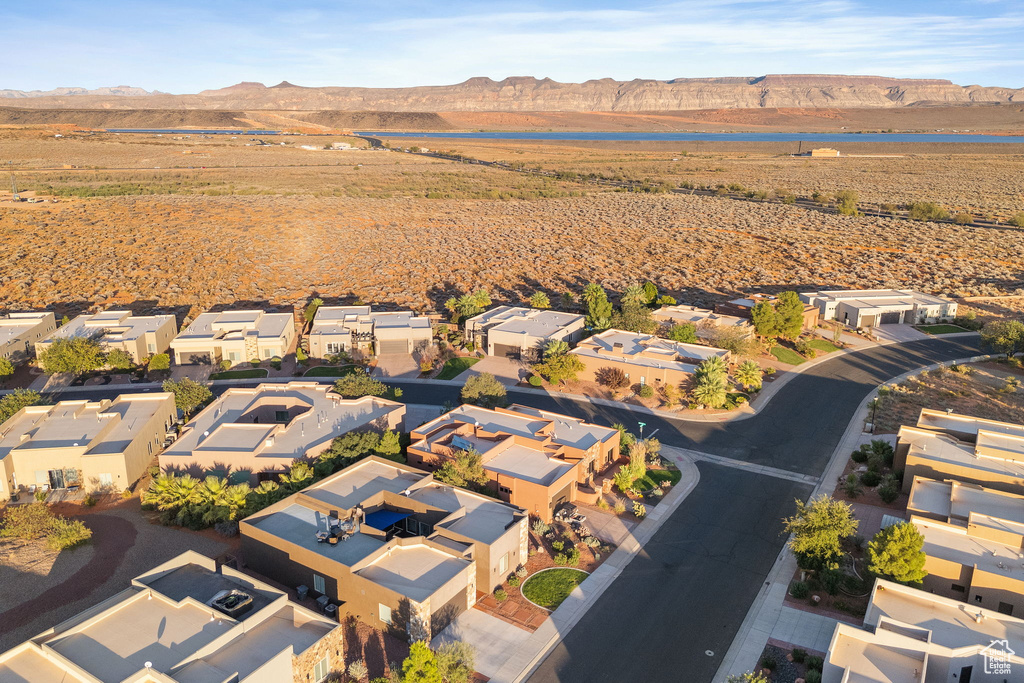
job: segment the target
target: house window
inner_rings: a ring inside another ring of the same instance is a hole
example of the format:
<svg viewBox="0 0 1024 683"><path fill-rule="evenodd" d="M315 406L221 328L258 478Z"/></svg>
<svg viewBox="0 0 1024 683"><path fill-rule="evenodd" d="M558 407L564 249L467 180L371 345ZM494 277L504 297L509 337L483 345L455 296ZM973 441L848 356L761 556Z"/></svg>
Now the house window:
<svg viewBox="0 0 1024 683"><path fill-rule="evenodd" d="M502 575L508 571L508 559L509 561L508 553L506 553L500 557L498 564L498 573Z"/></svg>
<svg viewBox="0 0 1024 683"><path fill-rule="evenodd" d="M239 352L235 351L231 351L228 355L228 359L231 361L238 361L240 360L240 356Z"/></svg>
<svg viewBox="0 0 1024 683"><path fill-rule="evenodd" d="M263 357L267 359L272 358L274 354L272 349L265 349L264 351L264 355Z"/></svg>
<svg viewBox="0 0 1024 683"><path fill-rule="evenodd" d="M286 410L276 410L275 413L275 421L281 423L287 423L289 418L289 412Z"/></svg>
<svg viewBox="0 0 1024 683"><path fill-rule="evenodd" d="M112 487L112 475L109 473L100 473L98 476L99 485L102 487Z"/></svg>
<svg viewBox="0 0 1024 683"><path fill-rule="evenodd" d="M1007 615L1012 615L1013 609L1013 605L999 601L998 612Z"/></svg>
<svg viewBox="0 0 1024 683"><path fill-rule="evenodd" d="M499 485L498 490L499 488L499 492L510 495L512 492L510 488L503 486Z"/></svg>
<svg viewBox="0 0 1024 683"><path fill-rule="evenodd" d="M392 612L391 608L383 604L379 604L378 608L379 614L379 618L381 622L391 626L392 623Z"/></svg>
<svg viewBox="0 0 1024 683"><path fill-rule="evenodd" d="M983 598L980 594L976 594L974 597L975 602L980 603L982 602Z"/></svg>
<svg viewBox="0 0 1024 683"><path fill-rule="evenodd" d="M313 585L314 591L321 594L325 594L326 592L325 580L322 576L314 574L313 577Z"/></svg>
<svg viewBox="0 0 1024 683"><path fill-rule="evenodd" d="M327 342L325 345L325 349L327 354L337 354L341 352L342 348L340 342Z"/></svg>
<svg viewBox="0 0 1024 683"><path fill-rule="evenodd" d="M966 591L966 587L961 585L956 584L952 584L951 588L953 592L961 593L965 593Z"/></svg>
<svg viewBox="0 0 1024 683"><path fill-rule="evenodd" d="M148 343L147 347L148 351L150 354L154 354L156 351L156 347L154 343Z"/></svg>
<svg viewBox="0 0 1024 683"><path fill-rule="evenodd" d="M320 683L326 679L330 671L329 664L329 657L326 656L314 665L313 676L314 683Z"/></svg>

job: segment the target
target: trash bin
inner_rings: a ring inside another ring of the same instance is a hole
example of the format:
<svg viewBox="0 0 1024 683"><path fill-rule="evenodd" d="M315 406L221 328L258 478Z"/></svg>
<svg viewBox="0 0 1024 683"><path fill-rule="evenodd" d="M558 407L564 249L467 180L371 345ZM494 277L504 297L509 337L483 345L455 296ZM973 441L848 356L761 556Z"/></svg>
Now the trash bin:
<svg viewBox="0 0 1024 683"><path fill-rule="evenodd" d="M304 601L308 597L309 589L306 585L301 585L296 588L297 595L298 601Z"/></svg>
<svg viewBox="0 0 1024 683"><path fill-rule="evenodd" d="M316 601L322 613L324 612L329 604L329 599L327 595L323 595L318 597Z"/></svg>
<svg viewBox="0 0 1024 683"><path fill-rule="evenodd" d="M327 604L324 609L324 613L328 618L336 621L337 619L338 608L337 605L331 604Z"/></svg>

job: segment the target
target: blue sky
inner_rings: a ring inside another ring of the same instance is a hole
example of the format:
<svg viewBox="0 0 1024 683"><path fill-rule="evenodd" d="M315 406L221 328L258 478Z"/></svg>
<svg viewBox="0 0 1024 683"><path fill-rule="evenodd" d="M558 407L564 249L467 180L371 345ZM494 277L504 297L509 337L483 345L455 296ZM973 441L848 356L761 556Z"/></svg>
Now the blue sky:
<svg viewBox="0 0 1024 683"><path fill-rule="evenodd" d="M60 86L94 87L123 84L178 93L221 87L245 80L273 84L283 80L306 86L341 85L389 87L455 83L474 76L528 75L570 82L605 77L617 79L761 75L767 73L844 73L952 79L956 83L1024 87L1024 0L684 0L676 2L566 1L481 2L396 0L386 3L230 0L15 2L0 3L0 56L4 56L0 88L45 90Z"/></svg>

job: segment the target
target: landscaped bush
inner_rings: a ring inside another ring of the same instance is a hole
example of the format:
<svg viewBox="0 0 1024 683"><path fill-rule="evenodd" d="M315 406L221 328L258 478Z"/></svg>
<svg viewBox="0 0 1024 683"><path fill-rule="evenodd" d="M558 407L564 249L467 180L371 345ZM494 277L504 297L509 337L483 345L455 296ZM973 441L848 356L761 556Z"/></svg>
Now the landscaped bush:
<svg viewBox="0 0 1024 683"><path fill-rule="evenodd" d="M850 498L856 498L862 492L860 481L855 473L850 473L845 480L843 487L844 493Z"/></svg>
<svg viewBox="0 0 1024 683"><path fill-rule="evenodd" d="M654 397L654 389L651 385L645 384L639 389L638 394L641 398L648 399Z"/></svg>
<svg viewBox="0 0 1024 683"><path fill-rule="evenodd" d="M777 667L777 662L773 656L769 655L764 655L759 662L761 667L770 671L774 671Z"/></svg>
<svg viewBox="0 0 1024 683"><path fill-rule="evenodd" d="M646 517L647 511L645 506L639 501L633 501L633 512L636 517L642 519Z"/></svg>
<svg viewBox="0 0 1024 683"><path fill-rule="evenodd" d="M508 599L508 594L504 589L499 587L494 591L495 598L499 603L503 602Z"/></svg>
<svg viewBox="0 0 1024 683"><path fill-rule="evenodd" d="M818 578L824 590L830 595L836 595L839 591L842 584L843 574L837 570L825 570L818 573Z"/></svg>
<svg viewBox="0 0 1024 683"><path fill-rule="evenodd" d="M794 581L790 587L790 593L794 598L801 599L807 598L810 593L810 589L807 583L802 581Z"/></svg>
<svg viewBox="0 0 1024 683"><path fill-rule="evenodd" d="M281 370L282 366L282 359L276 357L271 359L270 363L272 368L276 370Z"/></svg>
<svg viewBox="0 0 1024 683"><path fill-rule="evenodd" d="M872 488L878 485L881 480L881 475L875 470L868 470L860 475L860 482L867 487Z"/></svg>
<svg viewBox="0 0 1024 683"><path fill-rule="evenodd" d="M519 586L521 581L519 577L514 574L509 577L507 582L510 587L514 588Z"/></svg>
<svg viewBox="0 0 1024 683"><path fill-rule="evenodd" d="M550 525L539 519L533 523L532 529L537 535L542 536L546 535L551 529Z"/></svg>
<svg viewBox="0 0 1024 683"><path fill-rule="evenodd" d="M821 683L822 677L822 672L818 670L808 670L804 677L805 683Z"/></svg>
<svg viewBox="0 0 1024 683"><path fill-rule="evenodd" d="M45 504L34 503L27 505L7 507L0 522L0 538L18 538L26 540L45 539L46 544L51 550L62 551L90 540L92 533L81 521L55 516Z"/></svg>
<svg viewBox="0 0 1024 683"><path fill-rule="evenodd" d="M562 551L565 545L563 541L553 541L552 544L553 549L557 551Z"/></svg>
<svg viewBox="0 0 1024 683"><path fill-rule="evenodd" d="M801 648L794 648L791 653L794 662L799 663L804 662L807 657L807 651Z"/></svg>
<svg viewBox="0 0 1024 683"><path fill-rule="evenodd" d="M571 550L569 550L566 556L566 564L573 567L578 566L580 559L580 550L574 546Z"/></svg>
<svg viewBox="0 0 1024 683"><path fill-rule="evenodd" d="M554 564L558 566L565 566L567 562L566 554L560 553L556 553L553 559Z"/></svg>
<svg viewBox="0 0 1024 683"><path fill-rule="evenodd" d="M531 386L537 387L542 386L543 380L540 376L536 375L531 375L528 380L528 381Z"/></svg>
<svg viewBox="0 0 1024 683"><path fill-rule="evenodd" d="M888 504L893 502L898 498L900 491L900 486L898 478L893 474L887 474L878 488L877 491L882 501Z"/></svg>
<svg viewBox="0 0 1024 683"><path fill-rule="evenodd" d="M859 463L863 463L867 461L868 457L868 449L865 448L866 445L858 449L853 451L851 457L854 462Z"/></svg>
<svg viewBox="0 0 1024 683"><path fill-rule="evenodd" d="M516 570L515 575L521 579L526 577L528 573L527 569L524 565L520 565Z"/></svg>
<svg viewBox="0 0 1024 683"><path fill-rule="evenodd" d="M808 670L808 672L813 671L822 672L824 662L823 658L816 656L811 656L807 658L806 663ZM820 675L819 680L820 682Z"/></svg>

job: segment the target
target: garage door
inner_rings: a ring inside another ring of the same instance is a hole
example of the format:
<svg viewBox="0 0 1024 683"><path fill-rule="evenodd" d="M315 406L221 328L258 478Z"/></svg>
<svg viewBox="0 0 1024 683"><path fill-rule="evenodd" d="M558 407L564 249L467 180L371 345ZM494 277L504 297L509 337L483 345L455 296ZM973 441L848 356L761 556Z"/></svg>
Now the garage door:
<svg viewBox="0 0 1024 683"><path fill-rule="evenodd" d="M494 348L493 355L500 357L515 359L519 359L521 354L521 348L518 346L498 344L494 344Z"/></svg>
<svg viewBox="0 0 1024 683"><path fill-rule="evenodd" d="M895 311L893 312L885 312L881 314L881 324L896 324L900 323L901 311Z"/></svg>
<svg viewBox="0 0 1024 683"><path fill-rule="evenodd" d="M405 354L409 353L409 347L408 340L383 340L379 342L379 348L378 352L380 355L391 354Z"/></svg>

